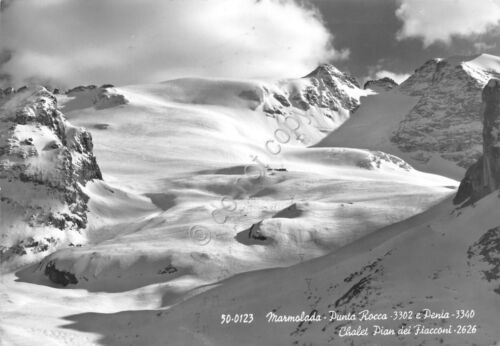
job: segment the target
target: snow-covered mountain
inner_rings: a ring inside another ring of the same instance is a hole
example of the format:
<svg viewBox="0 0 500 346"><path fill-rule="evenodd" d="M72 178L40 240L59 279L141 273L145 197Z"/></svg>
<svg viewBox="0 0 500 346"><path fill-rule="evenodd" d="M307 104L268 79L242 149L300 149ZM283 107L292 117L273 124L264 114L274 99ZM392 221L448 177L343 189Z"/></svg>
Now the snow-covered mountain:
<svg viewBox="0 0 500 346"><path fill-rule="evenodd" d="M428 61L403 83L399 89L405 94L420 97L417 103L405 117L391 139L402 151L412 153L413 157L417 157L424 162L434 153L438 153L444 159L455 162L459 167L468 168L480 156L482 141L482 126L478 111L481 104L481 91L490 78L500 77L500 57L484 54L476 57L457 57L446 59L436 59Z"/></svg>
<svg viewBox="0 0 500 346"><path fill-rule="evenodd" d="M362 99L362 104L358 111L336 131L321 141L317 146L343 146L383 151L400 157L418 169L460 179L467 168L477 160L482 150L482 123L480 118L481 90L491 77L500 76L500 57L483 54L475 57L456 57L445 59L434 59L427 62L398 87L386 92L379 90L378 94L369 95Z"/></svg>
<svg viewBox="0 0 500 346"><path fill-rule="evenodd" d="M119 345L130 339L134 345L183 345L275 345L398 345L492 345L498 342L499 281L498 270L498 242L500 238L500 200L495 192L472 207L455 211L450 200L420 215L380 230L329 255L289 267L241 274L210 287L204 292L168 308L144 309L114 313L75 314L68 317L68 329L97 333L101 336L100 342L110 345ZM320 316L320 321L268 322L269 315L299 317L303 311L306 316ZM408 327L409 335L373 335L376 325L396 332ZM223 315L234 317L241 314L247 323L221 323ZM413 311L411 318L394 319L394 311ZM329 320L333 313L346 316L352 314L357 320ZM380 320L361 320L365 310L377 315ZM473 317L460 319L458 310L473 312ZM444 328L441 335L425 333L435 328ZM456 332L460 325L468 326L462 334ZM172 302L172 293L163 297ZM443 331L452 325L450 335ZM360 335L346 335L349 331ZM368 337L361 336L365 329Z"/></svg>
<svg viewBox="0 0 500 346"><path fill-rule="evenodd" d="M80 231L87 227L88 197L82 190L82 186L93 179L103 179L94 154L91 134L84 129L72 126L58 109L55 96L42 87L8 94L0 100L0 232L2 239L1 254L4 264L14 255L27 256L26 261L33 261L33 254L43 255L53 251L56 247L74 242L79 242L81 237Z"/></svg>
<svg viewBox="0 0 500 346"><path fill-rule="evenodd" d="M312 335L322 341L336 326L326 325L327 334L303 324L269 325L259 317L264 308L293 312L317 304L318 312L339 300L346 308L359 297L346 298L359 288L370 303L375 303L369 285L387 285L388 292L380 304L390 304L390 293L406 299L404 281L391 273L406 262L404 254L416 259L419 253L416 244L445 246L456 223L466 228L473 222L466 218L448 214L454 210L449 203L432 208L453 196L458 184L453 179L417 170L395 154L403 153L389 138L420 97L407 95L397 90L377 93L361 89L350 77L325 64L303 78L275 81L222 80L189 78L145 85L81 87L56 95L58 106L72 124L92 131L93 150L104 179L80 183L79 188L88 197L85 226L75 246L64 246L34 264L2 276L0 307L1 330L8 344L86 345L91 344L165 344L212 345L256 344L286 344L305 341ZM220 329L220 314L224 311L254 311L260 320L251 326L235 325ZM327 136L341 140L335 147L310 147ZM439 225L443 217L443 234L426 230L427 222ZM498 206L493 198L477 216L485 215ZM391 245L399 236L414 234L407 244ZM480 227L490 229L499 225L485 217ZM356 143L377 143L382 137L384 146L370 148ZM436 259L426 270L439 266L437 253L429 256ZM206 323L210 313L218 319ZM392 246L395 254L385 256ZM344 130L355 125L354 133ZM453 244L462 244L459 236Z"/></svg>
<svg viewBox="0 0 500 346"><path fill-rule="evenodd" d="M159 282L169 282L169 286L181 286L187 274L198 284L207 283L247 270L290 264L327 253L385 225L401 220L422 211L453 193L456 184L453 180L418 172L398 158L381 152L344 148L310 149L304 145L324 136L320 123L327 120L332 128L340 123L340 114L350 115L344 107L356 107L356 97L364 92L331 66L322 66L303 79L273 82L184 79L158 84L105 89L108 94L122 95L113 107L95 107L96 88L82 88L60 96L61 107L75 124L94 130L95 149L108 189L126 191L128 198L137 198L138 210L127 210L127 225L103 221L109 213L102 210L116 204L114 196L95 184L85 189L90 197L89 246L63 249L46 258L38 269L58 284L74 284L94 290L107 290L113 281L117 287L133 287ZM208 236L207 244L190 239L194 233ZM165 277L157 275L170 265L176 273ZM265 148L268 141L280 146L279 153ZM264 176L256 181L248 173L254 174L264 167ZM288 141L276 136L276 130L292 138ZM214 259L211 264L200 262L199 256ZM98 234L112 234L104 243ZM298 102L300 94L308 106ZM197 256L185 256L190 252L197 252Z"/></svg>
<svg viewBox="0 0 500 346"><path fill-rule="evenodd" d="M85 118L88 112L112 109L109 115L98 113L99 120L91 124L83 122L90 130L114 137L110 140L112 155L121 150L118 161L105 156L101 160L106 166L105 174L144 167L150 168L149 172L131 178L141 181L150 174L155 175L158 167L141 162L134 166L125 164L131 155L139 154L141 160L146 160L145 155L158 156L157 148L162 146L174 156L173 161L163 160L167 166L172 167L175 160L187 160L204 169L227 162L236 163L248 162L249 154L270 153L265 148L265 141L271 139L273 150L286 143L278 143L278 135L287 136L286 142L299 146L321 139L322 132L337 128L359 104L359 97L363 93L354 80L330 65L323 65L304 78L270 82L226 81L194 79L177 80L157 85L144 86L146 98L140 87L138 92L130 91L135 104L125 110L123 106L129 102L124 93L119 93L112 85L76 87L63 93L55 89L53 95L44 89L21 88L17 92L9 87L0 92L2 123L2 201L2 257L8 259L13 254L26 255L26 261L33 260L31 254L42 252L46 254L59 246L71 244L80 246L96 236L87 232L105 227L119 228L130 219L116 211L120 208L137 217L152 210L158 210L148 198L123 193L111 209L99 204L99 221L87 222L88 196L94 195L93 203L112 190L117 197L120 187L112 188L106 183L84 187L90 180L102 178L92 151L92 139L88 131L70 126L60 111L80 115ZM126 118L139 108L146 119L159 104L165 110L177 108L167 106L167 100L177 104L183 121L176 117L165 119L170 129L160 133L161 124L146 120L137 122L135 128L127 127L127 119L122 129L108 128L113 115L123 110ZM149 148L142 148L129 141L137 131L150 139L152 131L167 137L161 145L146 140ZM231 118L232 114L218 114L209 107L221 107L234 113L250 114L257 121L249 126ZM189 155L193 147L185 141L196 142L198 137L189 138L193 133L202 137L212 132L206 142L202 139L194 145L211 162L208 166L198 161L198 154ZM208 123L212 122L213 128L203 128L196 116L190 116L190 107ZM215 141L229 134L224 147ZM178 144L176 148L169 147L172 140ZM190 165L176 165L180 170ZM174 133L178 142L168 136ZM128 146L121 145L122 141L128 141ZM145 132L139 129L150 126ZM182 122L188 122L184 128Z"/></svg>
<svg viewBox="0 0 500 346"><path fill-rule="evenodd" d="M284 268L278 268L244 273L199 289L187 300L179 300L171 291L162 296L166 306L113 313L76 314L66 317L71 322L69 329L100 334L100 343L119 345L127 341L139 345L187 344L192 345L369 345L494 345L499 341L498 322L500 283L499 267L500 239L500 198L499 191L498 120L500 116L500 83L493 79L484 89L484 160L489 171L484 174L485 184L493 183L488 194L474 204L459 208L454 207L450 198L422 213L374 232L325 256ZM296 206L280 213L290 215L298 213Z"/></svg>

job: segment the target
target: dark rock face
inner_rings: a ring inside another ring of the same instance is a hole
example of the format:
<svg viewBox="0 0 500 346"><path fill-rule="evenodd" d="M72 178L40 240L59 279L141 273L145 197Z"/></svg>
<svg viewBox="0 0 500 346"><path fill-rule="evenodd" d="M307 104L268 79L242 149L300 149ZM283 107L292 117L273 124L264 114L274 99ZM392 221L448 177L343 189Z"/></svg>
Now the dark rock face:
<svg viewBox="0 0 500 346"><path fill-rule="evenodd" d="M96 89L98 87L95 85L88 85L86 86L78 86L71 89L66 92L67 95L71 94L75 92L79 92Z"/></svg>
<svg viewBox="0 0 500 346"><path fill-rule="evenodd" d="M0 106L0 208L2 215L0 222L0 232L2 239L0 251L5 259L16 254L36 253L50 250L65 242L68 233L74 232L78 233L87 226L88 197L83 191L81 186L94 179L101 180L102 175L93 152L92 135L84 129L73 127L58 109L56 97L43 87L25 90L10 97ZM48 234L54 235L53 239Z"/></svg>
<svg viewBox="0 0 500 346"><path fill-rule="evenodd" d="M484 187L482 182L483 172L483 159L481 156L478 161L471 166L466 172L464 179L462 180L455 197L454 196L453 204L460 204L467 200L468 200L467 205L476 201L488 193L484 193Z"/></svg>
<svg viewBox="0 0 500 346"><path fill-rule="evenodd" d="M376 80L370 80L365 83L363 87L365 89L371 89L376 91L380 90L387 91L391 90L398 86L398 85L393 79L386 77Z"/></svg>
<svg viewBox="0 0 500 346"><path fill-rule="evenodd" d="M492 79L485 88L482 96L485 107L484 111L483 144L483 152L484 158L483 167L484 185L488 191L493 191L500 188L500 79Z"/></svg>
<svg viewBox="0 0 500 346"><path fill-rule="evenodd" d="M461 183L457 194L454 199L454 204L460 204L466 202L467 205L476 201L488 194L500 188L500 80L495 79L491 79L485 87L482 94L483 108L483 156L467 170L465 177Z"/></svg>
<svg viewBox="0 0 500 346"><path fill-rule="evenodd" d="M63 105L63 111L71 111L77 109L83 109L89 107L93 107L98 110L115 107L126 104L129 102L124 95L119 94L116 89L115 90L111 84L105 84L99 88L94 85L84 86L80 86L70 89L65 94L71 99Z"/></svg>

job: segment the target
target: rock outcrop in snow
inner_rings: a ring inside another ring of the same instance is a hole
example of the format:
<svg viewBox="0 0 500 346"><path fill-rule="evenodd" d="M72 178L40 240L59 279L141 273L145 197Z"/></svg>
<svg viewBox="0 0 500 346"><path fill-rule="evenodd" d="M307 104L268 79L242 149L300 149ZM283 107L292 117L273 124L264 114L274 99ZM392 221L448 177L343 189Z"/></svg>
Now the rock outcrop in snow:
<svg viewBox="0 0 500 346"><path fill-rule="evenodd" d="M90 107L93 107L98 110L114 107L127 104L128 100L122 95L117 92L113 85L109 84L105 84L99 87L94 85L80 86L68 90L63 96L59 98L63 111L68 112L77 109L82 109Z"/></svg>
<svg viewBox="0 0 500 346"><path fill-rule="evenodd" d="M101 171L92 152L93 146L91 134L84 129L74 127L67 122L64 116L58 109L56 97L44 88L27 89L0 100L0 229L2 240L0 252L4 259L9 259L14 254L23 255L47 251L61 243L81 237L80 232L87 224L87 207L88 197L82 192L82 186L94 179L102 179Z"/></svg>
<svg viewBox="0 0 500 346"><path fill-rule="evenodd" d="M489 230L479 238L479 240L469 247L467 252L469 261L468 262L469 264L482 272L484 279L490 282L499 282L500 278L500 226ZM495 293L500 294L500 284L494 290ZM478 262L482 264L482 266L477 266ZM474 267L473 263L476 264Z"/></svg>
<svg viewBox="0 0 500 346"><path fill-rule="evenodd" d="M482 94L483 106L483 156L467 170L465 177L462 181L457 194L454 200L455 205L466 201L471 204L488 194L500 188L500 80L496 79L491 79L484 89Z"/></svg>
<svg viewBox="0 0 500 346"><path fill-rule="evenodd" d="M500 57L484 54L474 58L459 57L444 59L434 59L427 62L405 81L400 85L399 90L407 95L419 97L418 102L406 116L394 133L391 139L402 151L410 153L415 160L425 163L431 159L433 155L437 154L461 167L466 168L476 161L481 154L482 136L481 130L482 124L477 112L481 104L481 91L490 78L500 77Z"/></svg>

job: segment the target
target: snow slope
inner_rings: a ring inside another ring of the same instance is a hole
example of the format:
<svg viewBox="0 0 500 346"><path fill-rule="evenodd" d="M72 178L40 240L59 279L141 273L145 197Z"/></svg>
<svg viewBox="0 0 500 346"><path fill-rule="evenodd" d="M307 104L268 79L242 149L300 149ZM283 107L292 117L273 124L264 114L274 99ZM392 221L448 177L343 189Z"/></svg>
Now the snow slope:
<svg viewBox="0 0 500 346"><path fill-rule="evenodd" d="M115 313L86 313L67 316L66 330L98 333L101 337L98 341L105 345L120 345L127 342L133 345L303 345L374 345L493 345L499 342L498 322L500 279L498 275L497 243L500 236L500 199L497 191L475 205L461 210L454 210L449 199L424 213L380 230L329 255L287 268L259 271L239 275L214 285L207 291L167 309L157 309ZM294 315L318 313L322 317L320 322L269 323L265 316L271 311L277 314ZM221 324L221 314L253 314L253 322ZM427 328L452 327L452 335L415 335L418 325ZM372 335L376 325L396 330L406 325L410 331L409 335ZM368 328L369 337L357 336L339 336L343 327ZM388 314L388 320L362 321L359 313L367 309L375 314ZM357 317L356 321L330 320L330 310L340 314L354 313ZM392 320L394 310L415 312L412 319ZM461 319L457 317L461 309L474 311L474 316ZM457 333L458 325L470 325L468 334ZM426 308L437 314L449 312L450 316L439 315L424 317ZM418 311L423 315L416 319Z"/></svg>
<svg viewBox="0 0 500 346"><path fill-rule="evenodd" d="M405 114L408 114L418 101L417 97L404 95L396 90L367 96L362 99L362 103L356 114L345 122L342 126L314 146L319 148L332 147L360 148L385 152L401 158L417 169L458 179L462 177L465 170L452 162L442 159L438 154L432 153L429 159L424 162L420 158L420 152L415 153L403 151L390 139L397 130L399 125L405 118Z"/></svg>
<svg viewBox="0 0 500 346"><path fill-rule="evenodd" d="M76 276L77 286L96 291L123 290L153 283L182 281L184 275L206 283L247 270L286 265L324 254L381 227L421 212L454 192L456 181L416 171L400 160L379 152L351 149L309 149L295 139L276 156L265 150L266 140L272 138L280 123L237 95L257 85L248 83L180 80L157 85L136 86L114 89L129 102L106 109L87 107L66 112L73 123L94 129L95 152L102 168L106 183L87 185L85 192L90 196L89 209L88 246L68 248L46 258L39 270L43 272L48 264ZM321 133L305 121L298 130L306 138ZM256 155L262 163L268 165L262 178L256 179L257 166L250 155ZM175 275L158 276L158 272L169 266L176 267ZM250 165L251 177L244 173L244 165ZM287 208L296 208L296 214L286 215ZM96 128L105 119L108 126ZM208 239L197 239L195 233ZM199 259L210 259L209 264ZM229 204L233 210L224 210Z"/></svg>
<svg viewBox="0 0 500 346"><path fill-rule="evenodd" d="M366 93L330 68L323 68L304 79L287 81L232 81L185 79L156 84L104 89L106 106L99 106L101 91L85 88L59 97L61 108L75 125L86 127L93 132L94 151L102 171L104 182L87 183L83 190L89 197L88 223L83 241L55 252L38 263L2 277L1 326L5 344L30 344L39 340L56 345L98 344L101 332L90 328L88 332L60 327L68 315L110 313L128 310L168 308L211 287L215 283L238 274L255 270L289 266L328 254L384 227L424 211L455 193L457 181L437 175L419 172L397 157L375 150L344 148L307 148L308 144L316 142L349 117L349 109L357 107L356 99ZM275 154L265 148L270 140ZM43 318L35 329L32 323Z"/></svg>

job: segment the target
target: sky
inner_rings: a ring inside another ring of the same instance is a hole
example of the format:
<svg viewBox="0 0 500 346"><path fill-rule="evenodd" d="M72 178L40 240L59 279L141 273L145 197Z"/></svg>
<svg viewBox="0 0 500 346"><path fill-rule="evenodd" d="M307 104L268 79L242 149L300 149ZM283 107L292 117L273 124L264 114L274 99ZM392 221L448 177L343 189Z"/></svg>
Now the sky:
<svg viewBox="0 0 500 346"><path fill-rule="evenodd" d="M331 63L361 80L389 76L399 82L430 58L487 53L500 55L500 0L163 0L0 0L0 86L42 83L68 88L76 85L111 83L117 85L149 83L184 77L244 78L265 79L296 78L306 75L321 63Z"/></svg>

